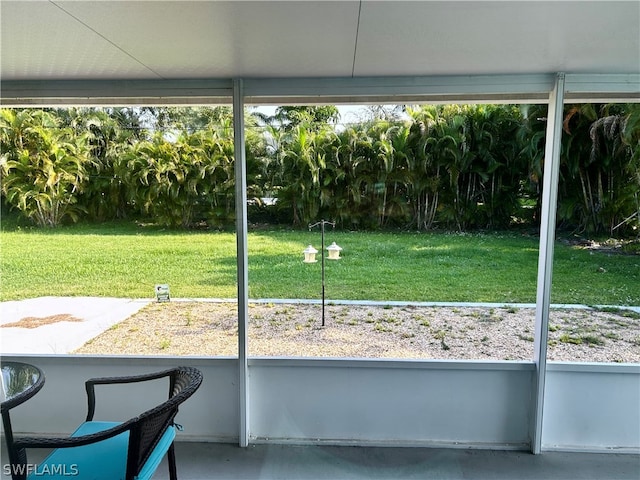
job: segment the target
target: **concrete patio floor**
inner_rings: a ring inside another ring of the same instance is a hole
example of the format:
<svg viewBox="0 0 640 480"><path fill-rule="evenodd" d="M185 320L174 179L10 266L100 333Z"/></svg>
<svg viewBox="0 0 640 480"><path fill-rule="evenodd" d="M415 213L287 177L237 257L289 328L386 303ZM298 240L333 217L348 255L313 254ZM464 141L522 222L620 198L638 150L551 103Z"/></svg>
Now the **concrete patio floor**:
<svg viewBox="0 0 640 480"><path fill-rule="evenodd" d="M640 476L640 456L632 454L545 452L541 455L533 455L527 452L459 449L325 446L303 446L272 444L258 444L243 448L231 444L182 442L176 444L178 478L182 480L401 480L405 479L444 480L637 480ZM165 459L154 476L153 480L164 480L169 478ZM41 452L31 451L28 460L35 462L42 458ZM2 450L3 463L7 457L3 441ZM1 480L10 480L3 472Z"/></svg>
<svg viewBox="0 0 640 480"><path fill-rule="evenodd" d="M299 446L268 444L252 445L245 449L230 444L178 443L176 449L179 477L183 480L233 479L332 480L373 479L385 480L406 479L432 479L436 480L457 479L477 480L494 479L514 480L519 479L554 480L622 480L640 478L640 455L546 452L541 455L533 455L527 452L459 449L320 446ZM154 479L168 479L168 474L165 465L161 465Z"/></svg>

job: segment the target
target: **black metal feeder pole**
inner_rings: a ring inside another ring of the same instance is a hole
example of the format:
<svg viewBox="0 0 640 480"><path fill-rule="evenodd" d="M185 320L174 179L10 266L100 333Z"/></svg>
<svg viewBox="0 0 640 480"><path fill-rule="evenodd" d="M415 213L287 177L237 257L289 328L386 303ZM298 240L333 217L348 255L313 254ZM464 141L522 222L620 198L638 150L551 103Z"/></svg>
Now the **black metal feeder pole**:
<svg viewBox="0 0 640 480"><path fill-rule="evenodd" d="M314 224L309 225L309 230L319 225L321 226L321 248L320 252L321 256L321 266L322 300L322 326L325 327L325 259L324 250L325 224L329 224L335 227L335 222L330 222L322 220Z"/></svg>

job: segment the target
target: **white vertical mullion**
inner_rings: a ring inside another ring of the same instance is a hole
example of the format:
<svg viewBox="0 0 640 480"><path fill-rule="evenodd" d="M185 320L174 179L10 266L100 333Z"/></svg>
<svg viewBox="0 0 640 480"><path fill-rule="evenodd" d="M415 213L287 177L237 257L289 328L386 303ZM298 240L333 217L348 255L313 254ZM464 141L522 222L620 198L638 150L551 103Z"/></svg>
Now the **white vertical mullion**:
<svg viewBox="0 0 640 480"><path fill-rule="evenodd" d="M563 73L559 73L549 99L545 147L540 234L537 287L534 361L536 366L533 405L533 434L531 449L534 454L541 454L542 438L542 427L544 404L544 391L545 387L550 299L552 280L559 173L565 77Z"/></svg>
<svg viewBox="0 0 640 480"><path fill-rule="evenodd" d="M233 79L233 116L234 138L235 178L236 202L236 229L237 251L238 334L239 412L239 445L247 448L249 441L249 397L247 350L248 342L248 272L247 207L246 166L244 123L244 102L243 83L242 79Z"/></svg>

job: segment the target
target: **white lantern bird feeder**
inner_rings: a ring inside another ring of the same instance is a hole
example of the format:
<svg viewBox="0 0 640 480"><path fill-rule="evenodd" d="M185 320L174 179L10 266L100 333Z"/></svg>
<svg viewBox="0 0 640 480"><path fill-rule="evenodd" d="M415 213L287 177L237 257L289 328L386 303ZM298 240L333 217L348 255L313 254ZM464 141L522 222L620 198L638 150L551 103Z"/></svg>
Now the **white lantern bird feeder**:
<svg viewBox="0 0 640 480"><path fill-rule="evenodd" d="M340 251L343 249L335 243L337 242L333 242L330 246L325 249L328 251L328 259L331 260L337 260L341 259L340 255Z"/></svg>
<svg viewBox="0 0 640 480"><path fill-rule="evenodd" d="M317 261L315 257L318 252L312 245L310 245L303 251L304 255L304 263L317 263Z"/></svg>

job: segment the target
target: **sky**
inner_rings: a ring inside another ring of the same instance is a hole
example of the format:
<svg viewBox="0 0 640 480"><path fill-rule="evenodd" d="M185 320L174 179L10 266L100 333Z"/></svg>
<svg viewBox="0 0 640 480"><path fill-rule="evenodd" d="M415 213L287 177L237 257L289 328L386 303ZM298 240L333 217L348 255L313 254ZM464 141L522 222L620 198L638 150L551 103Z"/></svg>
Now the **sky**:
<svg viewBox="0 0 640 480"><path fill-rule="evenodd" d="M366 117L367 105L336 105L340 114L340 123L342 124L355 123L360 121ZM270 116L274 114L277 107L274 105L256 106L256 110Z"/></svg>
<svg viewBox="0 0 640 480"><path fill-rule="evenodd" d="M340 113L342 122L346 122L353 121L357 120L358 111L362 111L366 109L366 105L338 105L337 107ZM257 111L261 112L268 115L273 115L277 106L273 105L269 105L267 106L260 106L256 107Z"/></svg>

